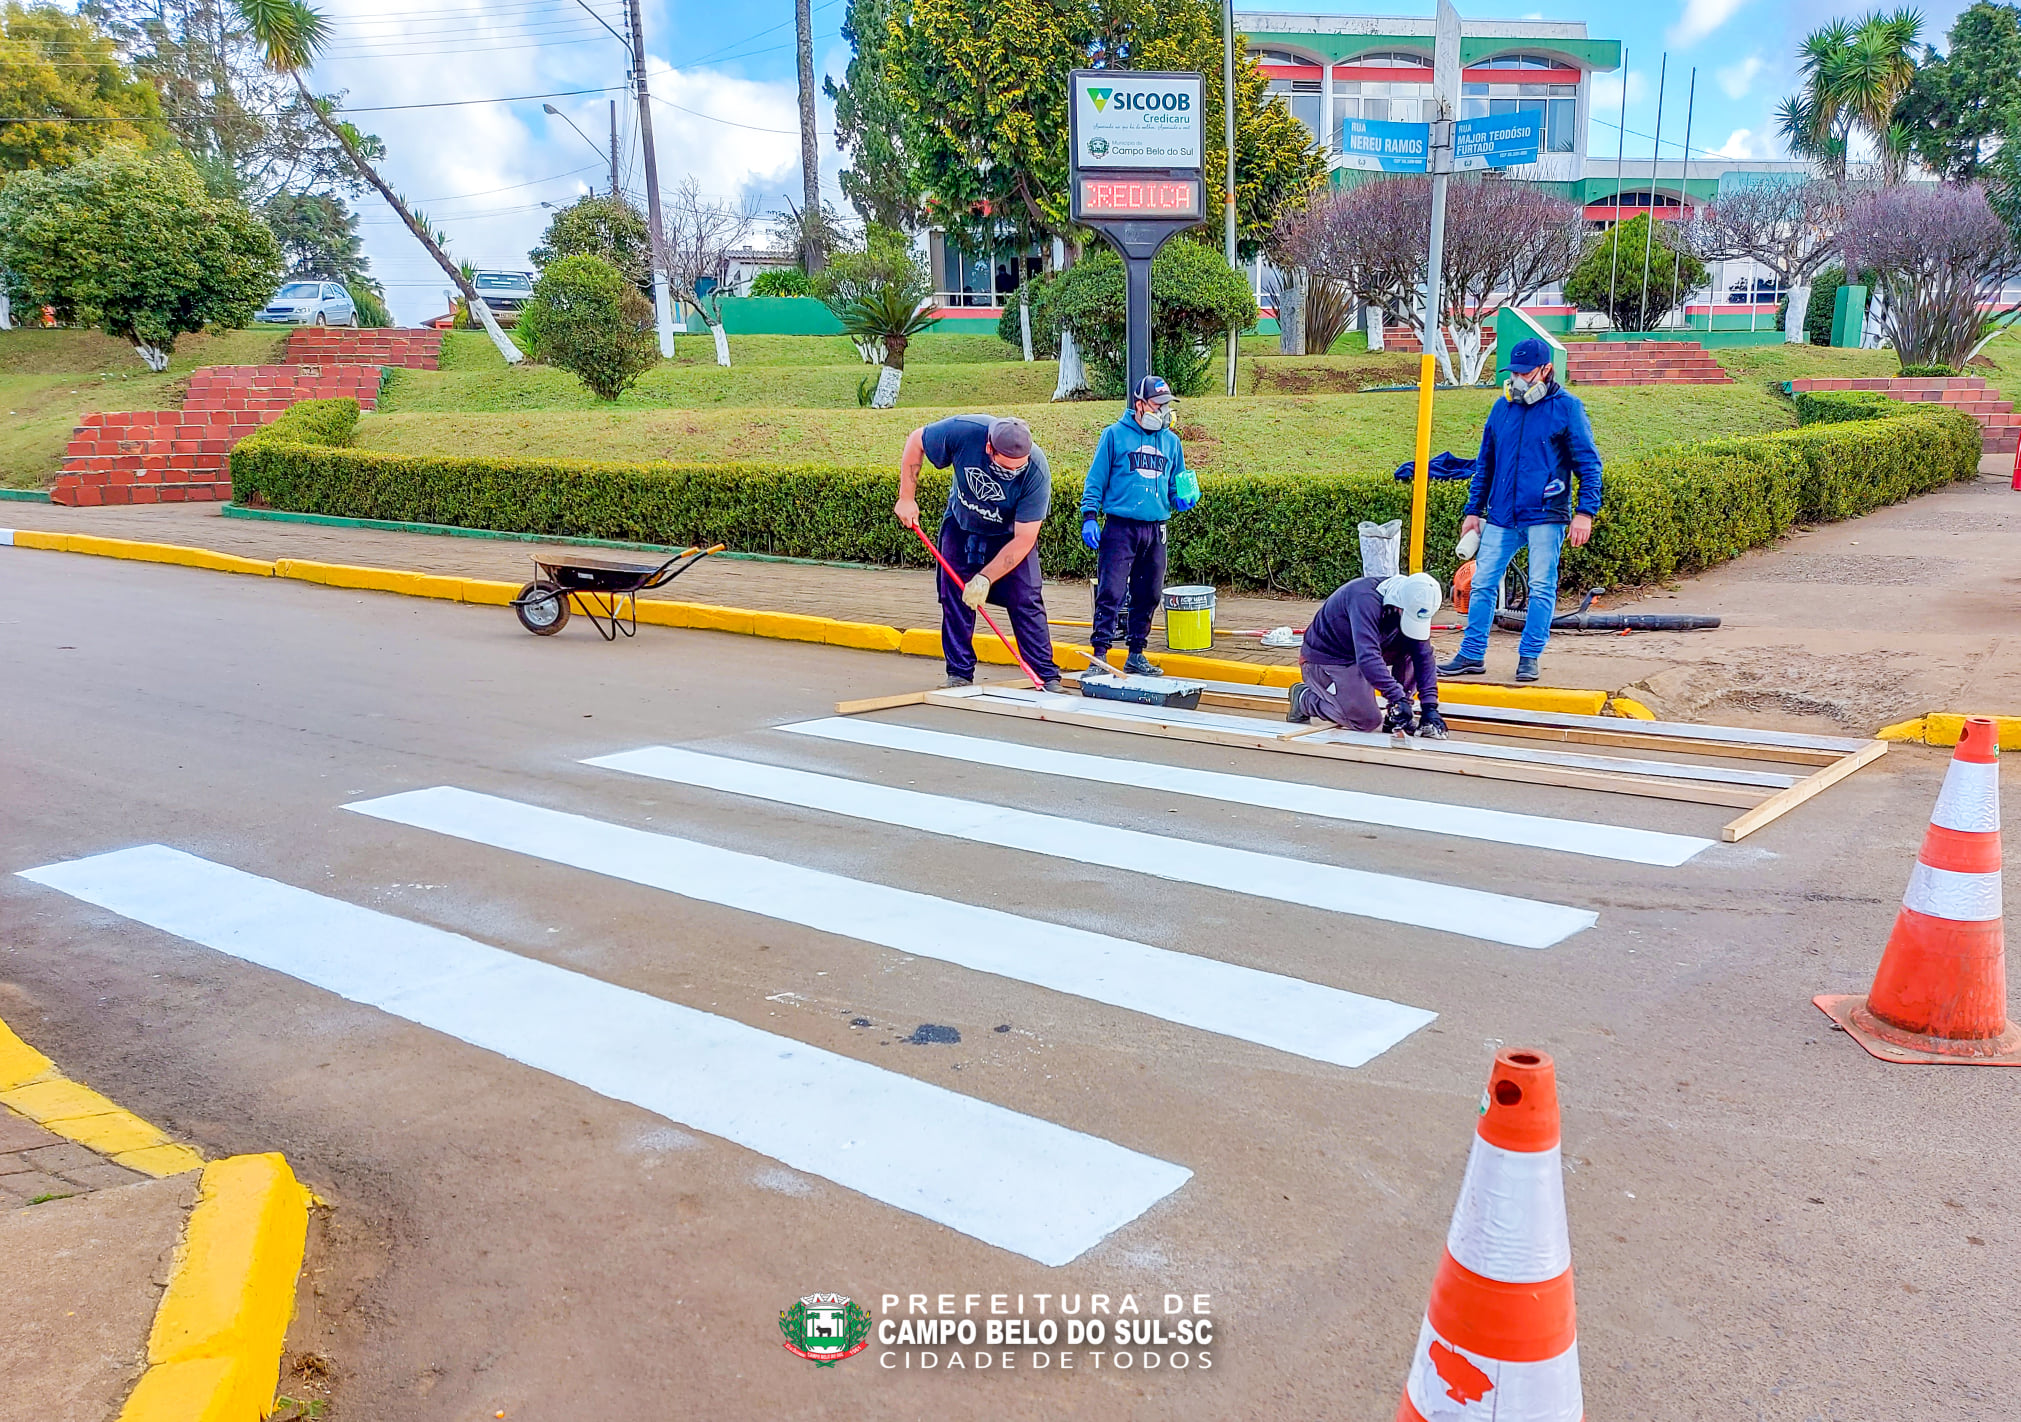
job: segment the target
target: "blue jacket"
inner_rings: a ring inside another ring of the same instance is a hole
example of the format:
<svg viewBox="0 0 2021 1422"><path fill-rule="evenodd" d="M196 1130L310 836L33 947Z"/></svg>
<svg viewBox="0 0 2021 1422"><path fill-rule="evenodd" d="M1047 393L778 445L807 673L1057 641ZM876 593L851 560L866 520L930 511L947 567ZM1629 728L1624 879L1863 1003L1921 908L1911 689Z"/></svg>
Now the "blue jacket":
<svg viewBox="0 0 2021 1422"><path fill-rule="evenodd" d="M1129 412L1105 430L1091 462L1080 506L1084 517L1097 512L1145 522L1166 522L1172 514L1178 474L1185 468L1181 442L1169 427L1153 433L1145 430Z"/></svg>
<svg viewBox="0 0 2021 1422"><path fill-rule="evenodd" d="M1549 394L1532 406L1498 397L1486 421L1465 512L1502 528L1521 528L1550 523L1569 524L1574 511L1573 479L1577 484L1576 511L1590 516L1598 513L1602 500L1602 465L1582 402L1554 384Z"/></svg>

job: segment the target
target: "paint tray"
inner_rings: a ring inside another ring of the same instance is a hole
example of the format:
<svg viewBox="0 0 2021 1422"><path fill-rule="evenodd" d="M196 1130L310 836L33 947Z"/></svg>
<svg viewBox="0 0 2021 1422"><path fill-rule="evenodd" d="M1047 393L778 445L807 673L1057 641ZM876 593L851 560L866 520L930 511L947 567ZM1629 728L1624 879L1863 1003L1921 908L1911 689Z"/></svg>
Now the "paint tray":
<svg viewBox="0 0 2021 1422"><path fill-rule="evenodd" d="M1092 666L1077 677L1081 692L1088 697L1168 708L1197 709L1203 688L1199 683L1184 682L1161 676L1123 675L1098 671Z"/></svg>

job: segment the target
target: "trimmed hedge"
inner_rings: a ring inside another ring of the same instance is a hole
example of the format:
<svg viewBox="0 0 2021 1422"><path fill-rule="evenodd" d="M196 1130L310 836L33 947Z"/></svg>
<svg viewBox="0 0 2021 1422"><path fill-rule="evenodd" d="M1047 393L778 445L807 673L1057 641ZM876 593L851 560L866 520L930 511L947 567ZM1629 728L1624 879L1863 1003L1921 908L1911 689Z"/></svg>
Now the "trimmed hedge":
<svg viewBox="0 0 2021 1422"><path fill-rule="evenodd" d="M926 550L891 517L897 478L894 468L743 463L697 464L411 456L349 447L359 413L354 400L305 401L241 442L230 456L235 499L291 511L664 544L723 542L744 551L906 566L927 566ZM1566 551L1560 576L1568 587L1631 586L1693 572L1773 541L1795 524L1851 517L1976 474L1981 438L1976 421L1939 405L1865 401L1867 413L1846 413L1857 402L1821 393L1799 400L1800 429L1683 445L1606 468L1606 504L1587 547ZM1203 476L1203 503L1171 523L1170 580L1320 597L1361 572L1356 523L1408 517L1410 489L1384 472L1335 476L1277 475ZM1080 482L1062 451L1039 553L1054 576L1093 577L1095 557L1078 541ZM1466 489L1455 480L1430 487L1426 547L1428 569L1449 582ZM922 473L919 502L929 512L945 503L948 477L930 466Z"/></svg>

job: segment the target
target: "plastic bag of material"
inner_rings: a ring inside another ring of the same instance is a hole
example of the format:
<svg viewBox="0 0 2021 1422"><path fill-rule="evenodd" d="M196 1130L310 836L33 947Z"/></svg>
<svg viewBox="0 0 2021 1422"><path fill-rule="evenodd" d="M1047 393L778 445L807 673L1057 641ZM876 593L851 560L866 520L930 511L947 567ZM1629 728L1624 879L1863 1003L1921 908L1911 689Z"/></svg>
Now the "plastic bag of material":
<svg viewBox="0 0 2021 1422"><path fill-rule="evenodd" d="M1378 523L1363 520L1358 526L1363 576L1390 577L1399 573L1401 519Z"/></svg>

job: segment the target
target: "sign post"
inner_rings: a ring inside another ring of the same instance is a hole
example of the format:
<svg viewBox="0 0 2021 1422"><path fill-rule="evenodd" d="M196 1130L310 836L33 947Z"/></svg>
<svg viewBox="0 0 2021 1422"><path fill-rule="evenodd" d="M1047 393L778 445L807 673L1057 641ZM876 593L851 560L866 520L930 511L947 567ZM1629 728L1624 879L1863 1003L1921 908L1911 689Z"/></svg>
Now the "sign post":
<svg viewBox="0 0 2021 1422"><path fill-rule="evenodd" d="M1167 239L1205 220L1203 84L1199 73L1079 69L1071 74L1071 218L1099 233L1123 258L1126 278L1126 386L1131 389L1151 370L1151 259Z"/></svg>

